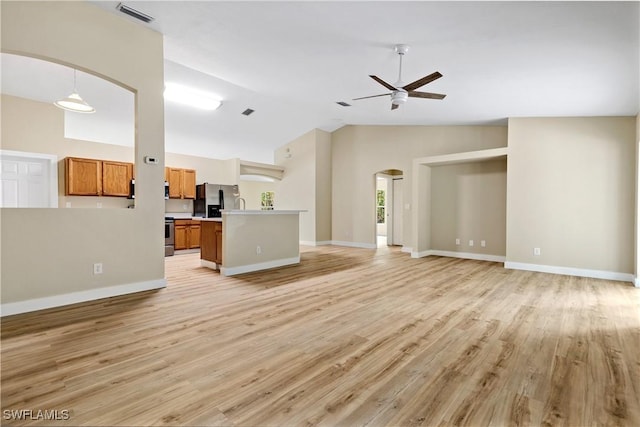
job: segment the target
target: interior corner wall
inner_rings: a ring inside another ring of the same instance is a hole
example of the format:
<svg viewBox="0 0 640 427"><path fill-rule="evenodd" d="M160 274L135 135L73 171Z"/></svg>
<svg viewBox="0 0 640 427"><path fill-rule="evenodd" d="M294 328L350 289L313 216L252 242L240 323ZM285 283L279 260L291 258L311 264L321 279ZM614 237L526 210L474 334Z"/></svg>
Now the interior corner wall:
<svg viewBox="0 0 640 427"><path fill-rule="evenodd" d="M331 163L331 151L332 139L330 133L320 130L316 130L316 237L316 242L331 242L332 187L331 182L331 172L332 168Z"/></svg>
<svg viewBox="0 0 640 427"><path fill-rule="evenodd" d="M274 197L277 210L306 210L300 214L300 242L316 242L316 130L312 130L276 150L275 155L275 164L284 167L284 174L282 180L277 184Z"/></svg>
<svg viewBox="0 0 640 427"><path fill-rule="evenodd" d="M581 118L513 118L509 120L508 137L509 149L507 175L507 263L518 263L629 274L633 272L635 196L636 190L635 166L636 158L636 119L632 117L587 117ZM533 253L533 248L540 248L541 254L537 257Z"/></svg>
<svg viewBox="0 0 640 427"><path fill-rule="evenodd" d="M403 233L402 240L405 246L419 252L412 211L421 199L414 199L413 189L413 159L417 158L503 147L507 147L507 128L503 126L371 126L349 125L336 130L332 135L332 240L375 247L375 182L374 175L378 172L389 169L397 169L403 171L403 201L405 205L403 212ZM428 236L420 236L421 241L428 240ZM429 249L427 242L425 249ZM431 227L422 227L426 230Z"/></svg>
<svg viewBox="0 0 640 427"><path fill-rule="evenodd" d="M1 271L3 316L7 314L5 307L30 301L55 301L59 305L78 301L68 295L91 299L97 295L105 296L116 292L125 293L136 287L155 288L164 286L163 213L164 147L163 68L163 40L161 34L102 10L87 2L25 2L1 1L1 47L3 52L25 55L58 62L105 78L136 92L136 209L1 209L1 242L2 250ZM144 155L160 158L160 165L146 165L143 161ZM104 274L93 275L93 263L102 262Z"/></svg>

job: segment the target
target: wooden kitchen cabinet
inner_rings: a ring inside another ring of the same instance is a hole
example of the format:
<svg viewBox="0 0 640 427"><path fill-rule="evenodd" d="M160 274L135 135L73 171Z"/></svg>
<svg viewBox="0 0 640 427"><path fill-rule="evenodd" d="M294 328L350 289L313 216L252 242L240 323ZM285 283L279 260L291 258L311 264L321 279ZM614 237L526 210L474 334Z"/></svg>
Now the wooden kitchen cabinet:
<svg viewBox="0 0 640 427"><path fill-rule="evenodd" d="M98 160L67 157L65 160L65 195L96 196L101 195L102 189L102 161Z"/></svg>
<svg viewBox="0 0 640 427"><path fill-rule="evenodd" d="M102 196L109 196L128 197L130 190L130 183L133 176L133 164L129 163L110 161L102 161Z"/></svg>
<svg viewBox="0 0 640 427"><path fill-rule="evenodd" d="M133 174L133 164L131 163L70 157L65 158L65 195L84 196L104 196L129 197L130 184Z"/></svg>
<svg viewBox="0 0 640 427"><path fill-rule="evenodd" d="M222 221L206 221L202 221L201 230L201 260L207 262L209 267L219 269L223 262L222 258L223 232ZM215 263L215 267L210 264L211 263Z"/></svg>
<svg viewBox="0 0 640 427"><path fill-rule="evenodd" d="M196 179L196 170L167 167L165 169L165 179L169 184L169 198L184 199L195 199Z"/></svg>
<svg viewBox="0 0 640 427"><path fill-rule="evenodd" d="M174 244L175 250L192 249L200 247L200 240L201 230L200 221L196 220L180 219L175 220L174 233L175 240Z"/></svg>

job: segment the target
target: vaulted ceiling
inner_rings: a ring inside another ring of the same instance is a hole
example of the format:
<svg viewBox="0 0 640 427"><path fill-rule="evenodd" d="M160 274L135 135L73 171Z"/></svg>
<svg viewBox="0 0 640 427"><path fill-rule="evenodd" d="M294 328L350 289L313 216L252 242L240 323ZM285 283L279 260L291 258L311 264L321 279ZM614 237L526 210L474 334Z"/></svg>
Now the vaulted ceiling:
<svg viewBox="0 0 640 427"><path fill-rule="evenodd" d="M240 157L247 160L272 162L274 149L316 127L330 132L347 124L407 125L505 124L508 117L535 116L587 116L636 115L639 111L640 95L639 38L640 2L402 2L393 1L311 2L132 1L123 3L155 18L150 24L142 23L116 10L117 1L93 1L96 6L164 34L165 80L189 85L220 95L224 104L216 111L204 112L166 102L166 151L220 158ZM403 61L402 80L407 83L438 70L443 77L419 89L448 95L442 100L409 98L408 102L392 112L389 96L353 101L357 97L387 93L386 89L369 77L371 73L393 84L398 79L398 58L392 47L399 42L411 46ZM241 114L248 107L256 111L248 117ZM336 101L346 101L350 107L339 106Z"/></svg>

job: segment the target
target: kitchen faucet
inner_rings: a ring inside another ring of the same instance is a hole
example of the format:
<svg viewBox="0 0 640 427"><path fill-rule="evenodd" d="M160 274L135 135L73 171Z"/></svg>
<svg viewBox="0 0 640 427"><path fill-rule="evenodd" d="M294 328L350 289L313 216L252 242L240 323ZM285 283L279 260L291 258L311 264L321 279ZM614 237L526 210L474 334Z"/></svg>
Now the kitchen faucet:
<svg viewBox="0 0 640 427"><path fill-rule="evenodd" d="M238 209L245 210L246 210L246 202L244 198L240 198L240 197L236 199L236 201L238 205ZM240 200L242 202L242 206L240 209Z"/></svg>

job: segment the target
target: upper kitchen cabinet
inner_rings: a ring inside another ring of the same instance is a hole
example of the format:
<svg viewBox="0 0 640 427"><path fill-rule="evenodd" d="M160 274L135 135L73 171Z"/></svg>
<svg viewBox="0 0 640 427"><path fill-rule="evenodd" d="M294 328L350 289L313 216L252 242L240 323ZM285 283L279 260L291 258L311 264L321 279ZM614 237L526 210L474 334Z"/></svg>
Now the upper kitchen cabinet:
<svg viewBox="0 0 640 427"><path fill-rule="evenodd" d="M133 177L133 164L124 162L106 161L102 161L102 195L107 196L128 197L130 190L130 182Z"/></svg>
<svg viewBox="0 0 640 427"><path fill-rule="evenodd" d="M196 170L167 167L165 169L165 179L169 184L169 198L180 199L195 199L196 191Z"/></svg>
<svg viewBox="0 0 640 427"><path fill-rule="evenodd" d="M93 159L67 157L65 160L65 195L84 196L100 196L129 197L130 182L133 176L133 164L124 162L108 161Z"/></svg>
<svg viewBox="0 0 640 427"><path fill-rule="evenodd" d="M65 160L65 195L93 196L97 196L101 195L102 189L102 161L91 159L75 158L67 157Z"/></svg>

